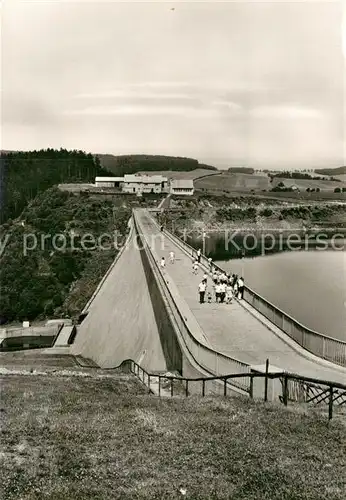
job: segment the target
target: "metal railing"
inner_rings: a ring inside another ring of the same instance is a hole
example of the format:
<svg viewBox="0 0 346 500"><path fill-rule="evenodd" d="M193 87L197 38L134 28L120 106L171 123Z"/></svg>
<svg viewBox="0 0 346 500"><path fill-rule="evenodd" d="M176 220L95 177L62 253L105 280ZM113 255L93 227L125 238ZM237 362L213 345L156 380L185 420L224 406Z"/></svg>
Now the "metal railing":
<svg viewBox="0 0 346 500"><path fill-rule="evenodd" d="M134 223L139 237L142 241L142 248L146 253L158 282L159 287L170 313L171 318L180 336L180 340L185 348L196 363L207 372L214 375L224 375L232 371L239 373L248 374L250 370L250 366L246 363L240 361L217 351L198 341L191 330L187 319L181 313L182 300L180 296L174 289L171 283L167 282L159 266L157 257L151 248L143 230L139 231L140 225L134 212ZM250 392L250 386L249 381L246 377L238 375L231 384L245 392Z"/></svg>
<svg viewBox="0 0 346 500"><path fill-rule="evenodd" d="M291 402L311 404L315 406L323 404L328 406L328 419L332 419L335 407L346 406L346 385L325 380L306 377L291 373L271 373L267 371L263 373L249 372L244 377L244 373L237 373L208 377L190 378L149 372L131 359L126 359L116 369L131 372L147 387L151 393L155 393L154 388L155 384L159 396L183 396L187 397L191 395L220 395L227 396L237 380L246 377L248 381L250 399L254 397L254 382L258 379L264 379L263 388L263 400L268 402L268 386L269 380L279 380L281 388L278 392L277 399L286 406ZM219 381L218 388L222 387L222 391L216 391L214 382ZM193 386L195 390L191 390Z"/></svg>
<svg viewBox="0 0 346 500"><path fill-rule="evenodd" d="M3 339L19 338L24 337L57 336L60 332L64 325L64 322L51 325L35 326L26 327L0 328L0 338Z"/></svg>
<svg viewBox="0 0 346 500"><path fill-rule="evenodd" d="M317 332L303 325L296 320L250 288L245 285L244 290L244 300L271 322L285 333L302 347L312 353L326 360L342 366L346 366L346 341L339 340ZM184 251L192 256L196 254L196 250L190 245L174 234L164 228L164 233L177 245ZM209 269L209 265L206 255L201 255L201 263ZM213 263L213 267L222 272L225 272L221 267Z"/></svg>
<svg viewBox="0 0 346 500"><path fill-rule="evenodd" d="M106 280L114 268L128 244L132 236L133 232L133 222L130 217L128 224L129 230L124 243L118 252L113 261L100 281L97 287L90 298L87 303L84 307L81 314L87 314L90 307Z"/></svg>

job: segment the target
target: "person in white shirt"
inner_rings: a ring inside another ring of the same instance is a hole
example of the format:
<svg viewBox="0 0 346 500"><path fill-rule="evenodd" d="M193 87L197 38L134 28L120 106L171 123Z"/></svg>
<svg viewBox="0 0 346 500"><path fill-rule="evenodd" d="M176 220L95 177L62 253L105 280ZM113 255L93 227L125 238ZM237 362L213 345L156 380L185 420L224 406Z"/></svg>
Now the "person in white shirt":
<svg viewBox="0 0 346 500"><path fill-rule="evenodd" d="M198 289L200 298L200 302L201 304L204 303L205 294L207 286L207 284L205 280L202 280L199 284Z"/></svg>
<svg viewBox="0 0 346 500"><path fill-rule="evenodd" d="M238 280L238 297L239 299L243 299L244 289L244 281L243 277L240 277Z"/></svg>
<svg viewBox="0 0 346 500"><path fill-rule="evenodd" d="M171 251L169 255L170 255L170 261L173 265L175 258L175 256L174 251Z"/></svg>
<svg viewBox="0 0 346 500"><path fill-rule="evenodd" d="M198 263L196 260L193 264L192 269L193 274L198 274Z"/></svg>
<svg viewBox="0 0 346 500"><path fill-rule="evenodd" d="M223 303L225 299L226 291L226 284L227 283L224 282L220 283L220 302Z"/></svg>
<svg viewBox="0 0 346 500"><path fill-rule="evenodd" d="M203 275L203 280L205 280L207 282L208 275L205 273Z"/></svg>
<svg viewBox="0 0 346 500"><path fill-rule="evenodd" d="M161 268L164 269L165 267L165 259L163 256L161 259Z"/></svg>
<svg viewBox="0 0 346 500"><path fill-rule="evenodd" d="M210 256L208 259L209 271L212 271L212 267L213 267L212 263L212 259Z"/></svg>

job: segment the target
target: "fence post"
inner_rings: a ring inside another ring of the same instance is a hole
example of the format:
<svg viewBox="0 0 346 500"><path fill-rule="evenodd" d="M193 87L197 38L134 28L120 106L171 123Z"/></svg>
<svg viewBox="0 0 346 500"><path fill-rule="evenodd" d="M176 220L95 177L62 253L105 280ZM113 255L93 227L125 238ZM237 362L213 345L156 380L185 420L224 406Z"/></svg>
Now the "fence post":
<svg viewBox="0 0 346 500"><path fill-rule="evenodd" d="M253 399L253 385L254 381L253 380L253 376L251 376L250 379L250 387L249 394L251 399Z"/></svg>
<svg viewBox="0 0 346 500"><path fill-rule="evenodd" d="M265 388L264 397L264 401L267 402L268 398L268 377L269 363L269 359L266 360L265 378Z"/></svg>
<svg viewBox="0 0 346 500"><path fill-rule="evenodd" d="M333 387L331 384L330 388L329 401L329 420L331 420L333 415Z"/></svg>
<svg viewBox="0 0 346 500"><path fill-rule="evenodd" d="M185 394L187 398L188 396L188 379L186 379L186 383Z"/></svg>
<svg viewBox="0 0 346 500"><path fill-rule="evenodd" d="M150 393L150 374L148 374L148 387Z"/></svg>
<svg viewBox="0 0 346 500"><path fill-rule="evenodd" d="M224 382L224 397L228 396L227 395L227 380L225 377Z"/></svg>
<svg viewBox="0 0 346 500"><path fill-rule="evenodd" d="M283 394L283 402L286 407L288 403L288 378L287 374L284 375Z"/></svg>
<svg viewBox="0 0 346 500"><path fill-rule="evenodd" d="M202 395L204 398L205 394L205 379L203 379L202 382Z"/></svg>
<svg viewBox="0 0 346 500"><path fill-rule="evenodd" d="M161 395L161 377L159 374L159 381L158 394L160 398Z"/></svg>
<svg viewBox="0 0 346 500"><path fill-rule="evenodd" d="M173 385L174 381L175 380L171 379L171 397L173 397L174 388Z"/></svg>

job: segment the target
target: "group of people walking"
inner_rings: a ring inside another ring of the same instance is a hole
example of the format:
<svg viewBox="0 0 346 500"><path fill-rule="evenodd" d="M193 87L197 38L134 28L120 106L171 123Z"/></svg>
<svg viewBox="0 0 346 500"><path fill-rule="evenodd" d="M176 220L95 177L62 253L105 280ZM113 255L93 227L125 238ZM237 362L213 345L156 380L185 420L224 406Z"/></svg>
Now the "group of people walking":
<svg viewBox="0 0 346 500"><path fill-rule="evenodd" d="M202 280L198 286L199 299L200 303L208 302L225 303L230 304L234 297L242 300L244 292L244 278L240 277L236 274L227 274L223 271L217 270L214 265L210 257L208 261L209 270L212 277L212 287L208 288L208 275L204 272ZM201 258L201 250L198 249L196 257L193 261L192 269L192 273L196 275L198 274L200 268ZM169 254L169 259L171 264L174 264L175 260L175 254L172 250ZM164 269L166 265L165 257L161 257L161 268Z"/></svg>
<svg viewBox="0 0 346 500"><path fill-rule="evenodd" d="M235 274L230 275L214 269L212 273L212 287L208 291L208 281L206 273L203 276L202 281L198 284L199 299L200 303L204 303L207 299L208 303L214 302L219 303L225 303L230 304L234 298L243 299L244 289L244 279Z"/></svg>

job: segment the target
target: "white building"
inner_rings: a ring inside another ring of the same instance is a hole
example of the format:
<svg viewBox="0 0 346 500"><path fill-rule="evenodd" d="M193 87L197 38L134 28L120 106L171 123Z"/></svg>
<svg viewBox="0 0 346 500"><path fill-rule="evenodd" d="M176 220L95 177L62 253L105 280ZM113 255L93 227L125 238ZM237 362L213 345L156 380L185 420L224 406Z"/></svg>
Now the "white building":
<svg viewBox="0 0 346 500"><path fill-rule="evenodd" d="M168 192L168 179L160 175L155 175L151 176L147 175L125 174L124 179L123 187L122 188L123 192L140 194L145 193L163 193Z"/></svg>
<svg viewBox="0 0 346 500"><path fill-rule="evenodd" d="M193 195L194 191L194 187L193 180L175 179L168 180L168 178L158 175L125 174L124 177L95 177L95 186L102 188L120 188L122 192L140 195L144 193L167 193L181 195Z"/></svg>
<svg viewBox="0 0 346 500"><path fill-rule="evenodd" d="M194 187L193 180L191 179L187 180L181 179L172 179L170 183L170 192L171 194L182 195L193 195L194 193Z"/></svg>
<svg viewBox="0 0 346 500"><path fill-rule="evenodd" d="M95 186L98 187L104 187L109 188L122 187L123 181L124 183L124 178L122 177L96 177L95 180Z"/></svg>

